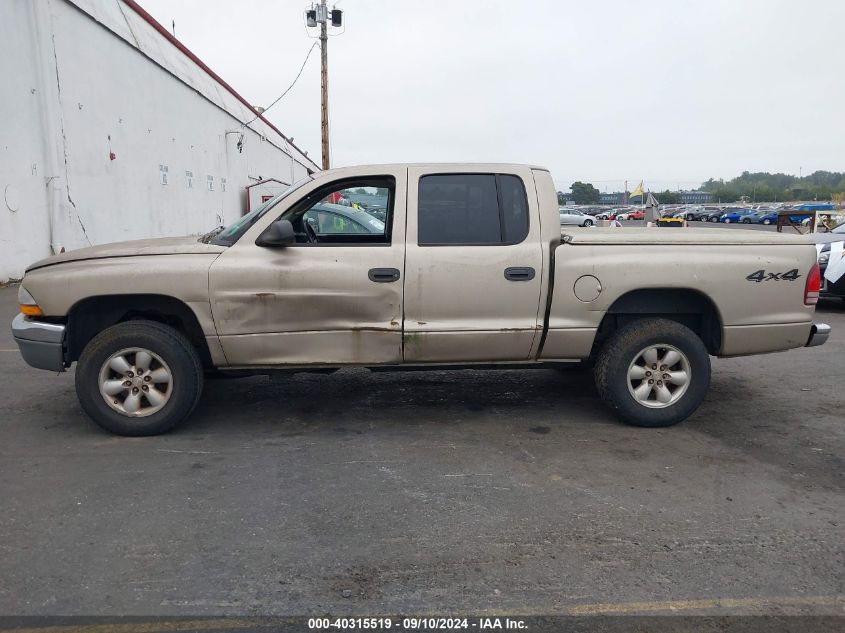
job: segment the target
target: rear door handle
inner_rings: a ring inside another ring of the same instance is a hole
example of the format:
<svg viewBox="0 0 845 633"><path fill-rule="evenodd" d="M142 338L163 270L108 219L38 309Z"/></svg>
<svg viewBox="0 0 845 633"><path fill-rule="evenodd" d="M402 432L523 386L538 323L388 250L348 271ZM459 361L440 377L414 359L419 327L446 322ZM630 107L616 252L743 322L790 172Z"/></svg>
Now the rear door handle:
<svg viewBox="0 0 845 633"><path fill-rule="evenodd" d="M535 276L535 270L531 267L509 267L504 270L504 277L510 281L531 281Z"/></svg>
<svg viewBox="0 0 845 633"><path fill-rule="evenodd" d="M397 281L400 277L400 271L395 268L373 268L368 271L368 278L372 281L378 283L385 283Z"/></svg>

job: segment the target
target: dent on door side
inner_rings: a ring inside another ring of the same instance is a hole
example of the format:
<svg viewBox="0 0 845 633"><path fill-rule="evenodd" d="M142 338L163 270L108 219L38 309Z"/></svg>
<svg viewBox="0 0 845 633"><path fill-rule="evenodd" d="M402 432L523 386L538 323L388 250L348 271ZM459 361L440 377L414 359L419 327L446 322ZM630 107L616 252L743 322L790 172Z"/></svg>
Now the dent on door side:
<svg viewBox="0 0 845 633"><path fill-rule="evenodd" d="M355 330L389 331L400 327L400 316L393 295L375 290L367 292L350 292L319 288L303 289L291 289L282 287L269 293L252 287L218 292L213 308L214 315L220 335L256 334L265 332ZM280 279L280 284L284 285L284 279Z"/></svg>
<svg viewBox="0 0 845 633"><path fill-rule="evenodd" d="M373 283L366 277L374 257L364 249L348 249L341 257L332 255L328 249L306 248L297 249L289 248L267 253L246 254L212 267L210 284L213 316L230 364L325 363L353 363L386 362L401 359L401 283ZM390 249L384 249L378 257L382 261L390 258Z"/></svg>
<svg viewBox="0 0 845 633"><path fill-rule="evenodd" d="M233 258L212 267L210 284L213 314L219 335L254 334L264 332L331 330L377 330L388 331L401 327L401 283L372 283L366 276L374 257L363 249L349 249L340 256L335 256L327 249L307 248L295 249L291 248L250 256ZM391 255L386 248L382 260Z"/></svg>

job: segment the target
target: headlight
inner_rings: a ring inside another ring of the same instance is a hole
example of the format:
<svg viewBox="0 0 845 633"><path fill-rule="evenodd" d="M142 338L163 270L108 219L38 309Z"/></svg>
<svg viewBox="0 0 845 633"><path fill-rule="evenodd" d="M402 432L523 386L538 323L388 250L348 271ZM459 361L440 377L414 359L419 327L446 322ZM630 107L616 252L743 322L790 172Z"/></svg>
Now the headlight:
<svg viewBox="0 0 845 633"><path fill-rule="evenodd" d="M27 316L43 316L43 311L37 304L35 300L29 292L25 289L23 285L20 285L18 292L18 300L20 312Z"/></svg>

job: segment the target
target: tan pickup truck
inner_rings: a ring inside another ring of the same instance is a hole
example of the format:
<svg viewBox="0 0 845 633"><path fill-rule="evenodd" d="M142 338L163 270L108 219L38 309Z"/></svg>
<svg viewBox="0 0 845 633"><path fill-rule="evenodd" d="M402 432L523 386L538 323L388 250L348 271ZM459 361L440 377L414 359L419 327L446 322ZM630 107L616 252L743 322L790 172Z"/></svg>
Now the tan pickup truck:
<svg viewBox="0 0 845 633"><path fill-rule="evenodd" d="M148 435L167 431L185 419L199 402L205 374L255 374L281 370L322 370L341 367L541 367L580 361L592 366L600 396L627 422L641 426L667 426L687 418L702 402L710 381L710 357L756 354L824 343L830 327L812 323L820 282L815 249L805 238L760 231L696 229L561 227L553 179L544 168L501 164L403 164L329 170L299 182L228 227L200 237L153 239L87 248L51 257L29 267L20 288L20 310L12 330L25 360L34 367L60 372L76 361L76 392L85 411L101 426L120 435Z"/></svg>

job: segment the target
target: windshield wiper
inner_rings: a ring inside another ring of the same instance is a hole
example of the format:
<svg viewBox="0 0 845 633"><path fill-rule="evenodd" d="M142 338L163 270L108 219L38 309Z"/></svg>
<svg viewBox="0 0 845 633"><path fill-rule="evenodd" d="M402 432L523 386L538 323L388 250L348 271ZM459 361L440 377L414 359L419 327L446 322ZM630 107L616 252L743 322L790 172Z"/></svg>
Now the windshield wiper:
<svg viewBox="0 0 845 633"><path fill-rule="evenodd" d="M221 225L202 235L198 239L199 242L204 243L208 243L225 229L225 227Z"/></svg>

